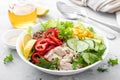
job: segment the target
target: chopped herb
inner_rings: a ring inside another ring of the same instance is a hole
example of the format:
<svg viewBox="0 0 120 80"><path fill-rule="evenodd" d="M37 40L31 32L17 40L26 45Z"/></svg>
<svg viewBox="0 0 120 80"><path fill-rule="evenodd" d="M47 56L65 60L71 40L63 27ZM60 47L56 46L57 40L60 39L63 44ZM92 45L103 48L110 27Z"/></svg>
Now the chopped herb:
<svg viewBox="0 0 120 80"><path fill-rule="evenodd" d="M112 65L113 66L117 64L118 64L118 58L114 59L110 59L108 60L108 64Z"/></svg>
<svg viewBox="0 0 120 80"><path fill-rule="evenodd" d="M37 65L44 68L49 68L51 65L51 63L47 61L43 58L41 58L43 57L39 58L40 62L41 63Z"/></svg>
<svg viewBox="0 0 120 80"><path fill-rule="evenodd" d="M13 60L12 51L13 50L11 50L9 55L4 58L4 64L8 64L7 63L12 61Z"/></svg>
<svg viewBox="0 0 120 80"><path fill-rule="evenodd" d="M109 69L105 68L98 67L97 71L102 72L104 72L109 71L107 70Z"/></svg>
<svg viewBox="0 0 120 80"><path fill-rule="evenodd" d="M54 64L53 62L49 69L53 70L57 68L58 66L59 59L57 58L54 59Z"/></svg>
<svg viewBox="0 0 120 80"><path fill-rule="evenodd" d="M118 64L118 59L117 58L115 59L111 59L111 57L108 61L108 65L109 64L113 66L117 64ZM108 70L108 68L104 68L98 67L97 71L102 72L104 72Z"/></svg>
<svg viewBox="0 0 120 80"><path fill-rule="evenodd" d="M40 63L39 65L38 63L38 66L49 69L56 69L57 68L57 64L59 60L57 57L54 61L54 63L48 61L41 57L40 59L39 57Z"/></svg>
<svg viewBox="0 0 120 80"><path fill-rule="evenodd" d="M74 57L71 57L72 65L73 70L75 70L78 64L79 63L72 58Z"/></svg>

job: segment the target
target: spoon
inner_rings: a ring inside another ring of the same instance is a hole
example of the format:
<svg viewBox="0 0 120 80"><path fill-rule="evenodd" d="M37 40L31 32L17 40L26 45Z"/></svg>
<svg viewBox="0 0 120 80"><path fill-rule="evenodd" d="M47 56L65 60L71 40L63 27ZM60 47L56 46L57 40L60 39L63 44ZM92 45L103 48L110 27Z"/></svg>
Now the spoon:
<svg viewBox="0 0 120 80"><path fill-rule="evenodd" d="M79 17L84 17L85 18L85 22L89 23L89 21L92 21L93 23L93 21L103 25L108 26L107 24L104 24L91 18L87 16L87 12L84 10L80 11L83 13L81 14L77 13L76 11L72 9L74 11L70 12L71 11L70 8L72 7L67 6L65 3L58 1L57 3L57 7L59 11L60 11L63 16L64 16L68 19L73 20L77 20L81 18ZM106 31L105 32L107 33L106 36L109 40L113 40L117 38L116 37L113 33ZM111 29L116 31L120 33L120 29L116 27L113 27L109 25L110 27L108 28L112 28ZM68 11L65 11L66 8ZM69 7L69 9L67 8ZM83 14L85 15L82 15Z"/></svg>

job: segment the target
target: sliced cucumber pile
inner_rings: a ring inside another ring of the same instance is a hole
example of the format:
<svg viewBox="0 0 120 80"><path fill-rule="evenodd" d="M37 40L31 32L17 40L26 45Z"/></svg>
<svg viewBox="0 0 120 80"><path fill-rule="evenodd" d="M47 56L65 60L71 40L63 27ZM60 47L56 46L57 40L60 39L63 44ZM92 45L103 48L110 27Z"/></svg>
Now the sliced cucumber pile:
<svg viewBox="0 0 120 80"><path fill-rule="evenodd" d="M67 39L67 43L68 47L79 53L80 52L84 52L82 51L89 50L87 51L92 50L93 50L97 52L102 52L103 54L103 50L104 51L106 47L105 46L102 42L101 40L93 39L88 38L90 39L80 40L77 38L72 38L68 40Z"/></svg>
<svg viewBox="0 0 120 80"><path fill-rule="evenodd" d="M88 50L89 44L84 41L79 40L75 38L73 38L68 40L67 41L67 45L72 49L78 52L81 52L86 50L87 48Z"/></svg>

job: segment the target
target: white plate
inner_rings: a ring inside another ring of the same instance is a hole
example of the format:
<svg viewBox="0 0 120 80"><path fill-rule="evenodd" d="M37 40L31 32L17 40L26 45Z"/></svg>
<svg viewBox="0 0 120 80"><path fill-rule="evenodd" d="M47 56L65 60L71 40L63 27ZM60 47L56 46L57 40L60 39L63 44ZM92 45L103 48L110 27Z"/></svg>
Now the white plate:
<svg viewBox="0 0 120 80"><path fill-rule="evenodd" d="M24 30L18 29L13 29L9 30L4 33L3 32L2 39L2 40L6 46L12 49L16 49L16 42L18 37L22 32Z"/></svg>
<svg viewBox="0 0 120 80"><path fill-rule="evenodd" d="M19 55L22 59L24 61L29 65L30 65L35 68L39 70L50 74L57 75L70 75L82 72L100 63L101 61L96 62L93 64L80 69L75 70L61 71L53 70L47 69L40 67L37 66L32 63L24 58L23 54L20 49L20 40L24 33L24 31L19 37L17 41L17 43L16 48ZM106 47L107 47L102 57L104 58L102 59L104 59L108 52L108 40L103 36ZM37 30L41 29L40 24L36 24L33 28L34 28L34 31L39 31ZM95 29L96 32L102 32L99 30Z"/></svg>

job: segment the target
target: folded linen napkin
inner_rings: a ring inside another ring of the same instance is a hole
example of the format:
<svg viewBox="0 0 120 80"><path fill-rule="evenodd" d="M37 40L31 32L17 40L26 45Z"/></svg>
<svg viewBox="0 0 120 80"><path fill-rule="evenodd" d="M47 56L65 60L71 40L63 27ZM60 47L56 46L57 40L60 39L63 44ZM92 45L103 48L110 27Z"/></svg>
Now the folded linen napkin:
<svg viewBox="0 0 120 80"><path fill-rule="evenodd" d="M70 0L73 2L81 6L87 6L96 11L104 12L111 13L116 13L116 18L119 25L120 25L120 0Z"/></svg>
<svg viewBox="0 0 120 80"><path fill-rule="evenodd" d="M73 2L82 6L87 6L93 9L94 10L104 12L113 13L120 10L120 0L70 0Z"/></svg>

